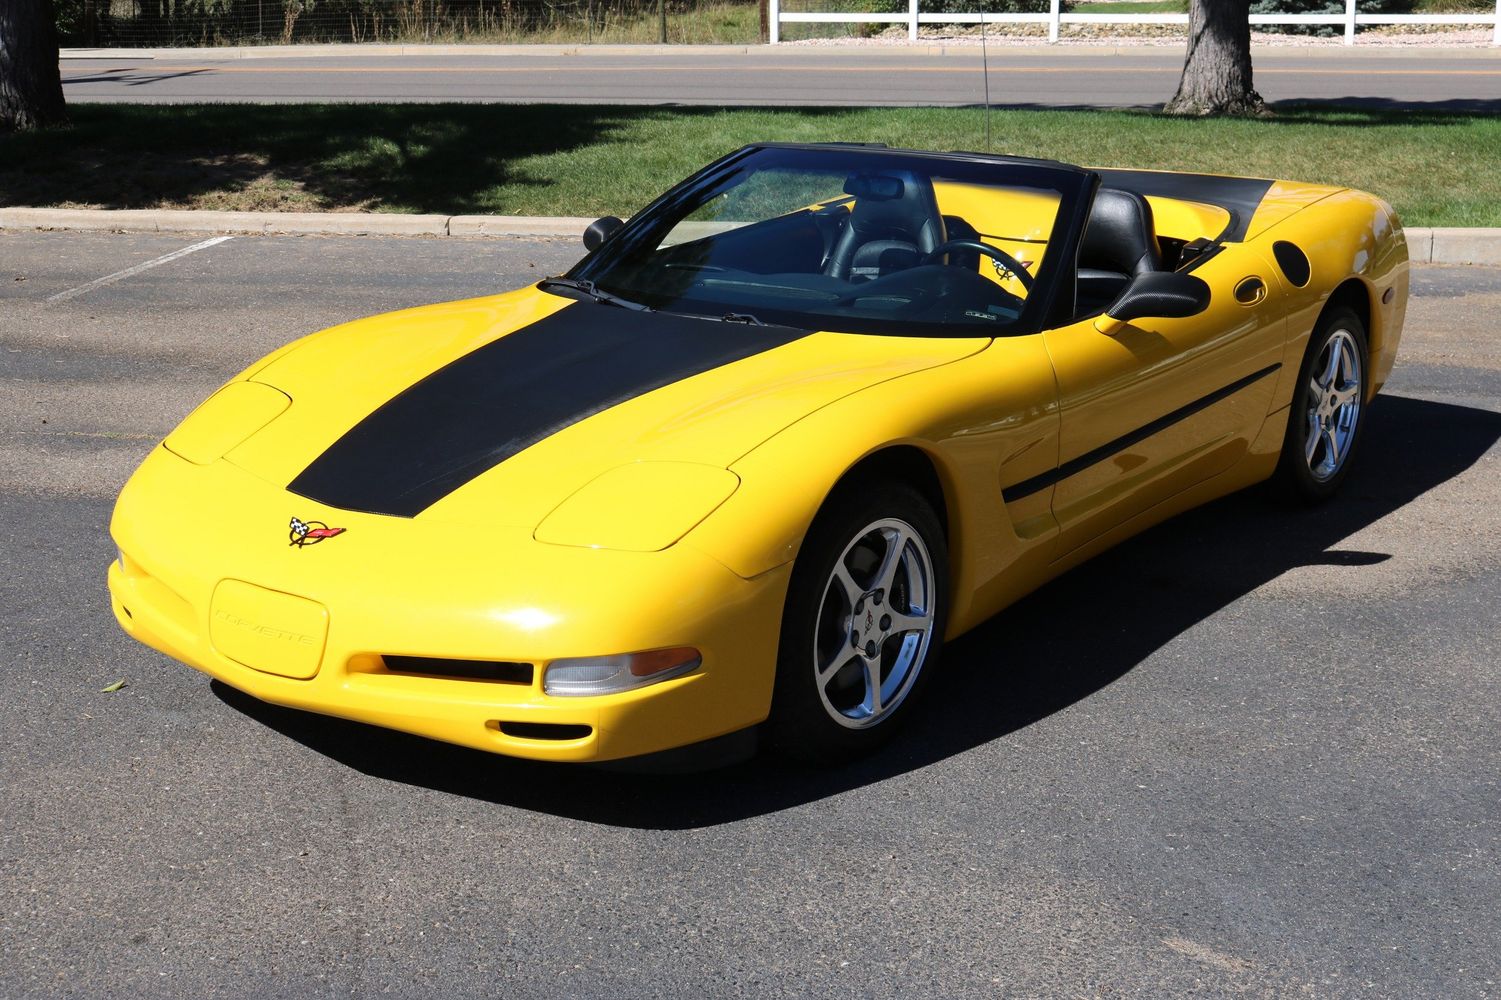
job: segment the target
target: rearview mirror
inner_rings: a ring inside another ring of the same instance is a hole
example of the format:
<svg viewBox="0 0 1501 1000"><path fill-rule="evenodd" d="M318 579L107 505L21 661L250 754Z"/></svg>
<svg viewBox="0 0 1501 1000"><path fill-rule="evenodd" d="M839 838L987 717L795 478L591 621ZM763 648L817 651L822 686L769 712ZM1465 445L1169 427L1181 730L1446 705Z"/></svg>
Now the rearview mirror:
<svg viewBox="0 0 1501 1000"><path fill-rule="evenodd" d="M1211 293L1209 285L1197 276L1180 272L1151 272L1137 275L1119 295L1095 324L1100 331L1112 335L1122 326L1134 320L1146 318L1182 318L1196 315L1204 311L1210 303Z"/></svg>
<svg viewBox="0 0 1501 1000"><path fill-rule="evenodd" d="M845 193L853 196L862 201L889 201L901 198L906 187L900 177L869 174L852 174L847 179L843 189Z"/></svg>
<svg viewBox="0 0 1501 1000"><path fill-rule="evenodd" d="M582 239L586 249L591 252L599 247L609 236L623 225L622 219L612 216L607 216L596 220L585 229Z"/></svg>

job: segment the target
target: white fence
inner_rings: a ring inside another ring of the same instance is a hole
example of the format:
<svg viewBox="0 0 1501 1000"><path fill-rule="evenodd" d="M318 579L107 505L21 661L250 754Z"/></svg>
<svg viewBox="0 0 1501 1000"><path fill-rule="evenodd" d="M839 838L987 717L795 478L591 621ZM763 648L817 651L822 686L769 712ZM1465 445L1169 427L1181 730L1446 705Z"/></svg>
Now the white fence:
<svg viewBox="0 0 1501 1000"><path fill-rule="evenodd" d="M890 23L907 25L909 40L917 41L919 25L931 24L1043 24L1048 26L1048 42L1058 42L1060 24L1188 25L1188 14L1144 14L1062 13L1060 0L1051 0L1050 12L1037 14L921 13L918 0L907 0L908 8L905 12L867 13L783 12L780 0L769 0L769 41L774 44L780 40L780 25L792 23ZM1494 29L1492 45L1501 46L1501 0L1494 14L1385 15L1359 13L1356 8L1356 0L1345 0L1345 13L1330 15L1251 14L1251 25L1330 25L1343 27L1345 45L1355 44L1357 26L1368 25L1493 25Z"/></svg>

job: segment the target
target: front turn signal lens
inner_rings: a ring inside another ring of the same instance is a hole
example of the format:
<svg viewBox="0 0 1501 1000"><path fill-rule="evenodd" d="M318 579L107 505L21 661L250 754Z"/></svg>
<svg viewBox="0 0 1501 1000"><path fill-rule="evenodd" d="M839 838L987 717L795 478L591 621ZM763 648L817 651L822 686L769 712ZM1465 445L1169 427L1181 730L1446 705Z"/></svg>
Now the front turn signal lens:
<svg viewBox="0 0 1501 1000"><path fill-rule="evenodd" d="M544 693L555 696L591 696L619 693L684 675L700 666L702 659L698 650L688 647L678 647L627 654L562 659L551 662L546 668L543 685Z"/></svg>

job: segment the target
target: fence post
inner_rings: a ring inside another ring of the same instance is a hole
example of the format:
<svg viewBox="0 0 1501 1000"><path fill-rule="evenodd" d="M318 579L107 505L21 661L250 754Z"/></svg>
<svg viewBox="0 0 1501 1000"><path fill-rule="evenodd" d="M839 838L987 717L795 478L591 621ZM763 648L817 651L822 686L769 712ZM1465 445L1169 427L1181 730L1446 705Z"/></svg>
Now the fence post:
<svg viewBox="0 0 1501 1000"><path fill-rule="evenodd" d="M780 0L768 0L767 34L768 44L777 44L779 40L780 6Z"/></svg>
<svg viewBox="0 0 1501 1000"><path fill-rule="evenodd" d="M1494 29L1492 45L1501 46L1501 0L1497 0L1496 13L1496 23Z"/></svg>
<svg viewBox="0 0 1501 1000"><path fill-rule="evenodd" d="M1059 38L1061 7L1061 0L1051 0L1050 5L1049 38L1048 36L1049 43L1057 43Z"/></svg>
<svg viewBox="0 0 1501 1000"><path fill-rule="evenodd" d="M918 38L918 30L919 0L909 0L909 10L908 29L909 41L915 42Z"/></svg>
<svg viewBox="0 0 1501 1000"><path fill-rule="evenodd" d="M1356 10L1357 0L1345 0L1345 24L1344 45L1351 45L1355 44L1356 26Z"/></svg>

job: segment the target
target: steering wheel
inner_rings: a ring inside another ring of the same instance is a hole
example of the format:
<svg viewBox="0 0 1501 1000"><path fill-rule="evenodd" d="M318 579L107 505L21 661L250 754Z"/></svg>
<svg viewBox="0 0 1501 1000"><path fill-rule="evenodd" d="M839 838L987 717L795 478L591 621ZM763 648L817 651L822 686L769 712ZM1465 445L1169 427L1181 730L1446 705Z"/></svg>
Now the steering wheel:
<svg viewBox="0 0 1501 1000"><path fill-rule="evenodd" d="M958 250L967 250L981 253L1007 266L1011 273L1020 283L1025 290L1030 291L1034 283L1034 278L1018 260L1003 250L978 240L964 239L953 239L945 242L922 257L920 264L934 263L946 254Z"/></svg>

